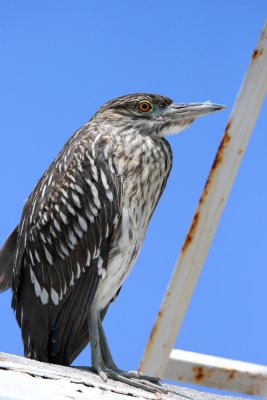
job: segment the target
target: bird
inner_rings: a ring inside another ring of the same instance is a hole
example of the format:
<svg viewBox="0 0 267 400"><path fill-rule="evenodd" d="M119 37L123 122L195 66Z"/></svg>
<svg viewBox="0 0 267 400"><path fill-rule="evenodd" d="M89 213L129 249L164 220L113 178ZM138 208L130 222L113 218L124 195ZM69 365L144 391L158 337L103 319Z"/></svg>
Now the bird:
<svg viewBox="0 0 267 400"><path fill-rule="evenodd" d="M0 292L12 287L12 307L21 330L25 356L40 361L69 366L90 341L92 369L105 381L111 378L154 392L158 387L158 379L147 377L138 372L129 372L119 369L113 359L102 325L102 321L110 305L116 298L140 251L149 222L166 185L172 166L172 150L165 136L181 131L190 126L196 118L221 110L225 106L208 102L198 103L175 103L169 98L158 94L136 93L118 97L103 104L87 123L73 134L40 179L25 203L20 221L0 250Z"/></svg>

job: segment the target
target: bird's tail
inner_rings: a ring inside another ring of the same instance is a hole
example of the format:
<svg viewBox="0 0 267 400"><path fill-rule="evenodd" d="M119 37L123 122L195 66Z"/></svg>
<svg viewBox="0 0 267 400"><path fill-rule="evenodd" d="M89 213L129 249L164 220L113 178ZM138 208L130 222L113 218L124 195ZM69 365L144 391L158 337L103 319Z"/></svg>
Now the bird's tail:
<svg viewBox="0 0 267 400"><path fill-rule="evenodd" d="M10 288L12 284L13 270L13 264L15 255L15 251L17 242L18 230L18 225L9 236L6 240L0 251L0 292L4 291Z"/></svg>

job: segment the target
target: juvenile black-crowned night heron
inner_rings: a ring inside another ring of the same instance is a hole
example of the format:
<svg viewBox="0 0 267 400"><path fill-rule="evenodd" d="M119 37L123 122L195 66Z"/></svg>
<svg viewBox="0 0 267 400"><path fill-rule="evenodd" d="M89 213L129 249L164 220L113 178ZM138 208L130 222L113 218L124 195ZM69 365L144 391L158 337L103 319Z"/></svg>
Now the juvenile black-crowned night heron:
<svg viewBox="0 0 267 400"><path fill-rule="evenodd" d="M20 223L6 241L0 252L0 291L12 286L13 290L12 306L22 333L25 356L42 361L66 365L70 365L90 340L92 364L93 369L105 380L109 377L150 390L157 388L152 379L146 384L138 373L121 371L113 361L102 326L102 321L110 304L118 293L140 250L149 221L166 184L172 164L172 152L164 136L185 129L198 117L220 110L224 106L207 103L175 104L167 97L142 93L119 97L104 104L89 121L71 137L39 181L25 204Z"/></svg>

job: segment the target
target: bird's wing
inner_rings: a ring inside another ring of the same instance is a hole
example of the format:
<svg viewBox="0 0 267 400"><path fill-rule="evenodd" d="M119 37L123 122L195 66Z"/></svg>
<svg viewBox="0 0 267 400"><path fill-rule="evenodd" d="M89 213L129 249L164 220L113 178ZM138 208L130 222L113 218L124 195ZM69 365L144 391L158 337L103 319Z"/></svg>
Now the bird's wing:
<svg viewBox="0 0 267 400"><path fill-rule="evenodd" d="M15 256L15 252L17 240L18 232L18 227L16 227L9 236L6 240L0 251L0 292L4 291L10 288L12 284L13 269L13 265Z"/></svg>
<svg viewBox="0 0 267 400"><path fill-rule="evenodd" d="M13 307L16 309L24 275L28 272L36 295L39 300L39 304L58 305L63 304L75 289L85 274L90 282L87 290L95 292L99 279L105 278L110 241L114 227L118 223L121 207L121 179L118 175L111 155L104 152L103 147L105 143L91 139L87 135L86 139L72 140L67 143L59 155L38 183L25 205L18 233L18 240L15 258L15 264L13 286ZM22 317L17 315L18 320Z"/></svg>
<svg viewBox="0 0 267 400"><path fill-rule="evenodd" d="M18 230L19 226L17 226L8 237L0 250L0 292L4 291L12 287L13 269L14 264L18 237ZM72 152L66 152L65 148L70 148L79 138L79 134L82 132L83 128L77 131L69 140L66 144L64 149L59 155L57 159L58 165L55 161L56 167L54 169L54 165L50 167L38 184L38 191L42 187L42 183L46 182L48 177L53 173L54 182L59 176L61 172L60 167L61 166L60 161L61 160L64 152L64 154L67 165L70 161L72 156ZM49 191L51 191L54 189L52 185L46 187L46 195L49 195ZM20 266L18 266L16 271L20 270ZM26 232L21 229L21 234ZM38 194L36 190L36 195Z"/></svg>

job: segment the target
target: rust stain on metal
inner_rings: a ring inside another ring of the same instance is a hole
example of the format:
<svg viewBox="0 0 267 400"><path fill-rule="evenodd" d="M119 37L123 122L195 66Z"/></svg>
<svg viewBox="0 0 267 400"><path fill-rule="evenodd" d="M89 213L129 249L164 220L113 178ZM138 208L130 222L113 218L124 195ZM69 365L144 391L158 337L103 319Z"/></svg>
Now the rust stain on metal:
<svg viewBox="0 0 267 400"><path fill-rule="evenodd" d="M159 310L157 318L152 330L146 347L146 351L148 351L149 347L151 346L155 335L158 329L158 326L162 317L162 312L163 311Z"/></svg>
<svg viewBox="0 0 267 400"><path fill-rule="evenodd" d="M204 201L209 192L209 188L211 184L213 175L218 167L221 163L223 159L225 149L228 143L230 142L231 138L229 131L232 124L232 119L230 119L227 125L222 139L215 158L208 177L204 187L202 195L199 201L197 212L195 214L182 248L181 252L185 252L192 241L193 237L194 237L199 220L200 216L200 206Z"/></svg>
<svg viewBox="0 0 267 400"><path fill-rule="evenodd" d="M181 251L184 252L190 244L193 238L198 224L199 218L199 211L197 211L194 216L193 220L188 233L185 240Z"/></svg>
<svg viewBox="0 0 267 400"><path fill-rule="evenodd" d="M208 194L210 185L211 185L212 180L212 176L213 176L216 170L221 163L223 159L223 155L226 145L230 142L231 138L230 133L229 135L229 130L232 124L231 118L227 124L224 134L219 147L208 177L201 197L199 203L200 204L202 203Z"/></svg>
<svg viewBox="0 0 267 400"><path fill-rule="evenodd" d="M230 142L231 138L229 131L232 124L232 120L230 119L226 126L226 128L222 139L216 155L215 159L213 163L209 177L210 178L211 176L217 168L220 163L221 163L223 159L223 155L226 145Z"/></svg>
<svg viewBox="0 0 267 400"><path fill-rule="evenodd" d="M224 134L219 147L217 153L210 171L210 173L207 180L199 203L201 204L204 200L208 193L210 184L211 184L212 178L216 170L221 163L223 159L225 148L230 141L231 137L229 133L232 123L232 119L230 119L226 126Z"/></svg>
<svg viewBox="0 0 267 400"><path fill-rule="evenodd" d="M150 351L150 347L152 346L154 338L158 330L158 327L161 322L161 319L163 314L161 310L159 310L156 320L155 324L154 325L150 334L148 342L146 346L145 352L149 352ZM138 370L140 373L142 370L142 361ZM167 346L165 345L163 345L163 348Z"/></svg>
<svg viewBox="0 0 267 400"><path fill-rule="evenodd" d="M194 366L193 369L193 371L195 375L195 380L198 382L202 380L205 376L204 370L203 367L199 366Z"/></svg>
<svg viewBox="0 0 267 400"><path fill-rule="evenodd" d="M235 375L237 371L233 369L229 371L228 379L230 380L234 379Z"/></svg>
<svg viewBox="0 0 267 400"><path fill-rule="evenodd" d="M252 59L254 60L260 56L261 54L262 56L263 50L264 49L258 49L256 48L253 53L252 55Z"/></svg>
<svg viewBox="0 0 267 400"><path fill-rule="evenodd" d="M250 385L247 389L245 393L251 395L261 395L262 391L262 384L263 382L265 388L266 383L266 377L260 373L255 376L255 375L251 373L247 373L247 379L251 381L254 381L254 383Z"/></svg>

